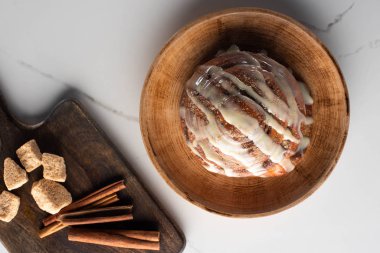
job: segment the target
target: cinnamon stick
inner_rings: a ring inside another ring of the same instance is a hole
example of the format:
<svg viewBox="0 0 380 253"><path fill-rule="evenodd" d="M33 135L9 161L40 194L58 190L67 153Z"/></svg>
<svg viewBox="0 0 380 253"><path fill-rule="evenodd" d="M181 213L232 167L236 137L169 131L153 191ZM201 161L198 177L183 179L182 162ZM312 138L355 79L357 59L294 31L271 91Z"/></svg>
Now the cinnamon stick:
<svg viewBox="0 0 380 253"><path fill-rule="evenodd" d="M99 200L115 193L121 190L126 188L125 181L123 180L119 180L121 181L116 182L97 191L79 200L74 202L66 207L62 209L60 213L64 213L70 211L75 210L80 208L91 204Z"/></svg>
<svg viewBox="0 0 380 253"><path fill-rule="evenodd" d="M46 237L61 230L67 226L64 225L60 222L55 222L49 225L50 226L45 227L39 231L39 237L42 238Z"/></svg>
<svg viewBox="0 0 380 253"><path fill-rule="evenodd" d="M96 191L88 195L80 200L81 201L85 200L94 196L97 194L102 192L117 185L121 182L125 183L124 182L124 180L119 180L121 181L117 181L100 189L99 189Z"/></svg>
<svg viewBox="0 0 380 253"><path fill-rule="evenodd" d="M42 223L46 226L56 221L58 216L64 213L69 211L76 210L85 206L92 204L97 201L103 198L113 194L121 190L126 188L125 180L121 180L102 188L79 200L72 203L64 208L59 212L44 219Z"/></svg>
<svg viewBox="0 0 380 253"><path fill-rule="evenodd" d="M60 215L57 219L63 224L67 226L72 225L81 225L90 224L105 223L121 221L129 220L133 219L132 213L130 213L132 209L132 205L128 205L126 206L118 206L101 208L72 212ZM126 214L109 215L117 211L126 211L130 212ZM95 215L100 215L98 216L85 217L87 215Z"/></svg>
<svg viewBox="0 0 380 253"><path fill-rule="evenodd" d="M95 244L109 246L125 248L133 249L154 250L159 250L160 246L159 242L142 240L132 238L117 234L111 234L101 230L95 230L79 228L71 228L68 233L68 240L72 241Z"/></svg>
<svg viewBox="0 0 380 253"><path fill-rule="evenodd" d="M60 220L63 225L67 226L82 225L93 224L106 223L124 221L133 219L133 215L131 214L123 214L125 215L111 216L96 217L82 218L64 218Z"/></svg>
<svg viewBox="0 0 380 253"><path fill-rule="evenodd" d="M131 238L142 240L146 241L159 242L160 232L158 231L153 231L133 230L126 230L112 229L108 229L103 231L106 232L110 234L115 234L125 236Z"/></svg>
<svg viewBox="0 0 380 253"><path fill-rule="evenodd" d="M54 221L56 222L50 224L39 231L39 237L42 238L46 237L59 231L63 229L67 226L58 221ZM109 200L104 202L101 200L100 199L98 203L94 203L94 206L91 207L100 207L104 205L108 205L116 202L119 201L119 200L116 194L113 194L111 199L108 198L110 197L103 198ZM86 209L89 208L88 206Z"/></svg>
<svg viewBox="0 0 380 253"><path fill-rule="evenodd" d="M118 201L119 199L117 195L116 194L116 193L101 199L83 208L84 209L90 209L94 207L100 206L107 205L110 200L113 203Z"/></svg>
<svg viewBox="0 0 380 253"><path fill-rule="evenodd" d="M99 207L107 206L111 204L119 201L120 200L116 194L115 195L117 196L114 196L111 198L103 202L98 204Z"/></svg>
<svg viewBox="0 0 380 253"><path fill-rule="evenodd" d="M58 220L64 219L65 218L79 216L92 214L97 213L103 213L115 211L131 211L133 207L132 205L122 205L124 206L119 206L105 207L90 209L82 210L73 212L69 212L64 214L61 214L58 218Z"/></svg>

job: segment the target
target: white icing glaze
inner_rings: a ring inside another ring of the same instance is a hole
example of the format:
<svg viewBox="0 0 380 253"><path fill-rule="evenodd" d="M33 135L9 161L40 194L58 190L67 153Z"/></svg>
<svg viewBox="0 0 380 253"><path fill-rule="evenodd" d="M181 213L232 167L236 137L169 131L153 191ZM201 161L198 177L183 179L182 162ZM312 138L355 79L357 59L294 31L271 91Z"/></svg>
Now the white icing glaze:
<svg viewBox="0 0 380 253"><path fill-rule="evenodd" d="M308 105L312 105L313 103L313 98L311 96L309 91L304 82L298 81L298 83L300 87L304 100L305 104Z"/></svg>
<svg viewBox="0 0 380 253"><path fill-rule="evenodd" d="M306 149L310 142L310 139L307 137L303 137L301 141L299 147L298 145L298 150L296 151L301 151L305 149Z"/></svg>
<svg viewBox="0 0 380 253"><path fill-rule="evenodd" d="M201 156L195 148L200 147L203 151L206 158L205 162L209 171L220 173L220 171L214 164L224 169L224 173L228 176L239 176L240 174L226 164L225 158L221 157L212 147L216 148L222 153L231 157L254 176L264 176L267 171L263 166L263 161L269 158L271 162L279 164L287 173L295 168L289 158L297 152L301 152L309 145L309 139L302 136L300 129L302 123L311 124L313 119L306 116L299 110L295 96L295 92L289 82L299 84L283 66L269 59L264 63L270 66L275 81L286 98L286 102L279 98L267 84L262 73L267 71L261 68L262 54L260 59L256 59L254 55L240 50L236 46L223 53L217 55L232 54L239 54L241 61L237 66L254 78L255 84L262 94L258 94L252 87L239 80L236 76L226 72L222 68L215 66L200 66L197 71L188 82L186 92L191 101L206 117L207 123L194 116L194 114L185 108L180 108L180 114L187 126L196 139L188 145L196 155ZM274 141L264 130L258 120L245 112L232 98L237 98L248 106L258 111L263 116L263 122L287 140L298 145L297 151L289 150ZM225 121L232 125L253 142L256 147L264 154L260 158L250 154L248 149L244 148L240 142L232 138L222 124L217 120L216 115L210 108L210 106L218 110ZM313 101L303 83L299 88L306 104L311 105ZM210 103L206 107L199 99L199 94ZM297 135L292 134L289 128L298 130ZM286 124L288 128L281 125L277 119Z"/></svg>
<svg viewBox="0 0 380 253"><path fill-rule="evenodd" d="M306 117L304 123L307 125L311 125L314 121L312 117Z"/></svg>
<svg viewBox="0 0 380 253"><path fill-rule="evenodd" d="M217 167L211 164L208 164L206 168L211 172L218 173L220 172L218 168L215 168Z"/></svg>
<svg viewBox="0 0 380 253"><path fill-rule="evenodd" d="M223 51L222 49L221 53L229 53L240 52L240 50L238 46L236 45L231 45L228 49L227 51L223 52Z"/></svg>
<svg viewBox="0 0 380 253"><path fill-rule="evenodd" d="M230 156L239 161L246 167L253 167L258 168L262 165L257 163L256 159L250 155L249 156L248 150L244 149L241 145L241 143L234 140L230 137L221 131L222 126L218 125L218 124L213 113L199 102L198 99L189 93L188 94L193 103L206 115L208 122L206 126L198 128L195 127L193 123L186 121L187 125L192 132L196 134L196 139L193 144L195 146L200 145L203 150L204 145L202 146L199 141L200 140L208 139L211 144L225 154ZM217 164L222 167L226 167L214 158L209 159ZM207 151L211 156L211 153L216 153L213 151L208 149ZM207 159L209 157L206 155Z"/></svg>

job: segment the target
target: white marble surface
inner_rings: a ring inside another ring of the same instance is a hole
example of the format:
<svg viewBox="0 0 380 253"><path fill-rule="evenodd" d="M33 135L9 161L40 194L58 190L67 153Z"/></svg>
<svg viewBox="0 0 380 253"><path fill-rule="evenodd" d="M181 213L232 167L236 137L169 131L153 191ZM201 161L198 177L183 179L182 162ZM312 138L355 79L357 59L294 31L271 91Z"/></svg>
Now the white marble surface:
<svg viewBox="0 0 380 253"><path fill-rule="evenodd" d="M353 1L349 0L330 1L296 0L237 1L217 0L165 0L157 1L107 0L67 1L41 0L0 0L0 87L17 118L26 122L35 123L43 119L57 102L63 98L73 96L79 98L133 166L135 171L151 192L179 225L188 239L185 253L278 252L380 252L380 245L377 237L380 226L380 182L379 127L380 71L380 2L376 0ZM155 56L168 38L179 28L194 18L212 11L236 6L254 6L265 7L285 13L309 25L331 51L340 64L349 89L351 105L351 123L348 139L342 156L335 170L323 186L309 198L294 208L273 216L255 219L231 219L208 213L187 202L170 189L156 171L147 156L141 139L138 120L140 94L147 71Z"/></svg>

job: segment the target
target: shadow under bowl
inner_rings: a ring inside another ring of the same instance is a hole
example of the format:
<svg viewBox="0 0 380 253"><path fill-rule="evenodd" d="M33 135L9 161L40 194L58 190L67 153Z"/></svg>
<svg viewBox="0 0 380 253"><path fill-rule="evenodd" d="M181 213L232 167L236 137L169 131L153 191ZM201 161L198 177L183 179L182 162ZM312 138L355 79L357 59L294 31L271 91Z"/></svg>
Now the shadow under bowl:
<svg viewBox="0 0 380 253"><path fill-rule="evenodd" d="M268 10L252 8L237 8L208 15L186 26L173 36L156 58L147 77L141 99L140 124L144 143L150 157L158 171L172 188L187 200L209 211L223 215L235 217L254 217L272 214L291 207L303 200L318 188L332 171L342 151L347 134L349 122L349 108L348 95L344 80L338 66L325 47L315 36L299 23L288 17ZM192 75L196 67L212 57L220 49L227 49L233 43L246 50L255 49L265 49L271 57L292 69L296 77L307 84L314 100L313 109L313 128L310 144L303 158L293 171L283 176L268 178L251 177L235 178L208 172L186 145L180 123L179 108L181 96L186 82Z"/></svg>

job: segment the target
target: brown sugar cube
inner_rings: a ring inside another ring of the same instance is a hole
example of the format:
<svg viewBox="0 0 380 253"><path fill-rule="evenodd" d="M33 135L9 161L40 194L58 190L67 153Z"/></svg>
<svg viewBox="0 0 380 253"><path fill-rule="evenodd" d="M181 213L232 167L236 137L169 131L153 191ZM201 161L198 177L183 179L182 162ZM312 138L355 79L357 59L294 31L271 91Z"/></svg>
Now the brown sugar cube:
<svg viewBox="0 0 380 253"><path fill-rule="evenodd" d="M4 178L5 184L8 190L13 190L18 188L25 184L27 181L28 183L28 177L26 171L20 167L17 163L10 158L6 158L4 161Z"/></svg>
<svg viewBox="0 0 380 253"><path fill-rule="evenodd" d="M20 198L17 196L7 191L3 191L0 195L0 220L6 222L10 222L17 214L19 209L20 203Z"/></svg>
<svg viewBox="0 0 380 253"><path fill-rule="evenodd" d="M56 155L47 153L43 153L42 156L43 174L43 178L59 182L65 182L66 178L66 168L64 158Z"/></svg>
<svg viewBox="0 0 380 253"><path fill-rule="evenodd" d="M71 195L66 188L62 185L56 182L46 179L42 179L33 183L31 193L39 208L51 214L55 214L59 212L62 208L68 205L73 201Z"/></svg>
<svg viewBox="0 0 380 253"><path fill-rule="evenodd" d="M35 140L34 139L29 141L16 150L16 153L27 172L31 172L37 168L41 165L41 159L42 155L41 154L38 146Z"/></svg>

